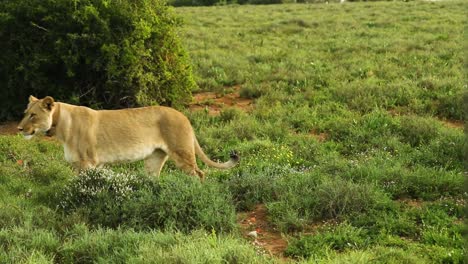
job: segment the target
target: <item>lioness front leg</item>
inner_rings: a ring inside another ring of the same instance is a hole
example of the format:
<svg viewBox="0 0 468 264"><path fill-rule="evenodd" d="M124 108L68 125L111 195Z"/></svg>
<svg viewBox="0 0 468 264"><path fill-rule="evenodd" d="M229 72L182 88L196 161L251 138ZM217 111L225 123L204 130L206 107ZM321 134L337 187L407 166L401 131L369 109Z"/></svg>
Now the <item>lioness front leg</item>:
<svg viewBox="0 0 468 264"><path fill-rule="evenodd" d="M155 150L153 154L152 154L144 160L145 169L148 175L159 177L162 168L167 160L168 156L164 151L157 149L159 150Z"/></svg>
<svg viewBox="0 0 468 264"><path fill-rule="evenodd" d="M88 169L95 168L96 166L96 162L91 160L82 160L80 161L74 162L71 164L74 169L78 174L83 171Z"/></svg>

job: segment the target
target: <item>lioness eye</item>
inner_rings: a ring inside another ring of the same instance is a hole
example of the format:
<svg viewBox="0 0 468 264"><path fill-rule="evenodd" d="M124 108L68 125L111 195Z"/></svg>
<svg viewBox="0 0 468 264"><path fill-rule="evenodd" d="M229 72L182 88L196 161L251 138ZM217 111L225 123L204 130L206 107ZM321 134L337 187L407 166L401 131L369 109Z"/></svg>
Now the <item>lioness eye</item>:
<svg viewBox="0 0 468 264"><path fill-rule="evenodd" d="M35 116L35 114L30 114L30 115L29 119L33 119Z"/></svg>

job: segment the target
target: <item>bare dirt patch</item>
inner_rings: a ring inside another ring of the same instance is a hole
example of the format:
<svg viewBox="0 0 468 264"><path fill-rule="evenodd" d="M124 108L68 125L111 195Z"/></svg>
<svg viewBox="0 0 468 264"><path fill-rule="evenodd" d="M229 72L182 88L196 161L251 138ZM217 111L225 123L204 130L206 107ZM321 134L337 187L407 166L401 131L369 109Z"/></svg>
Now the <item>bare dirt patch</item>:
<svg viewBox="0 0 468 264"><path fill-rule="evenodd" d="M464 125L465 125L463 121L459 120L441 120L445 126L452 128L459 129L464 129Z"/></svg>
<svg viewBox="0 0 468 264"><path fill-rule="evenodd" d="M323 133L321 133L314 130L313 130L309 132L309 135L314 138L316 139L320 142L322 142L328 139L329 135L326 133L321 132Z"/></svg>
<svg viewBox="0 0 468 264"><path fill-rule="evenodd" d="M208 114L213 115L219 115L223 108L228 107L234 107L243 111L248 112L253 109L253 100L246 98L241 98L239 90L240 90L240 86L235 86L233 92L225 94L224 95L212 92L206 92L198 93L193 95L193 100L189 107L190 111L198 111L203 110L208 111Z"/></svg>
<svg viewBox="0 0 468 264"><path fill-rule="evenodd" d="M404 204L410 207L415 208L422 208L423 204L424 206L424 201L416 199L403 198L398 200L399 202Z"/></svg>
<svg viewBox="0 0 468 264"><path fill-rule="evenodd" d="M260 251L275 256L282 260L287 261L288 259L284 257L283 253L287 246L287 241L283 237L280 232L273 227L268 221L267 216L267 208L263 205L257 205L252 211L248 212L239 213L237 217L238 222L241 228L242 235L247 239L251 241L254 246Z"/></svg>
<svg viewBox="0 0 468 264"><path fill-rule="evenodd" d="M0 135L13 135L18 133L18 131L17 127L19 122L11 121L12 122L8 122L0 123Z"/></svg>

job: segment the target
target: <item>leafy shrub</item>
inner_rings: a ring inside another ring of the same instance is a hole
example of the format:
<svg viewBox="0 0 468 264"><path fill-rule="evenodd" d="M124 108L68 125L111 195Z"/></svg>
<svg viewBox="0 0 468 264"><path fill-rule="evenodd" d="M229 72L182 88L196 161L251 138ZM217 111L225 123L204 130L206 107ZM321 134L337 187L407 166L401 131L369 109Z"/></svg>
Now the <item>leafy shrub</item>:
<svg viewBox="0 0 468 264"><path fill-rule="evenodd" d="M120 1L88 0L77 1L71 0L16 0L0 2L0 46L3 51L1 55L0 84L3 88L0 93L2 108L0 118L17 117L24 107L27 96L32 93L39 96L50 95L69 102L111 108L153 104L179 105L190 100L190 90L195 86L188 57L181 45L175 29L180 24L179 20L163 1L157 0Z"/></svg>
<svg viewBox="0 0 468 264"><path fill-rule="evenodd" d="M235 215L233 206L227 191L222 188L217 184L210 182L200 183L198 179L188 177L184 174L177 177L168 176L158 182L148 178L122 173L115 173L109 170L87 170L78 177L72 180L59 195L61 201L60 206L67 213L75 212L85 216L88 222L96 226L102 226L115 228L121 226L143 229L153 228L158 229L175 229L187 232L194 229L204 228L208 230L229 231L234 228Z"/></svg>

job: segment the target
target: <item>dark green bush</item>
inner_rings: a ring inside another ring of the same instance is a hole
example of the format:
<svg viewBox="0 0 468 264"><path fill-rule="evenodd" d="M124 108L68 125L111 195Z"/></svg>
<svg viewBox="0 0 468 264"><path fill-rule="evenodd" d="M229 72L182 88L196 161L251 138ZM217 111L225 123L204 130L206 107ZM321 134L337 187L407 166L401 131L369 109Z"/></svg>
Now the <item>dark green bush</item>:
<svg viewBox="0 0 468 264"><path fill-rule="evenodd" d="M23 109L28 95L33 94L40 97L50 95L58 99L69 102L108 108L114 108L153 104L180 105L190 99L190 91L195 86L187 54L181 45L175 29L180 25L179 20L163 0L113 1L97 0L15 0L0 2L0 60L2 64L0 71L0 95L2 107L0 114L0 119L15 117L19 115Z"/></svg>
<svg viewBox="0 0 468 264"><path fill-rule="evenodd" d="M139 230L154 229L175 229L186 232L196 229L203 228L208 230L229 231L233 229L235 224L235 216L234 207L228 192L219 185L213 182L200 183L198 179L184 175L166 176L159 181L124 173L115 173L109 170L87 170L78 177L74 178L59 195L61 202L59 206L66 213L77 213L83 215L89 223L95 226L101 226L115 228L122 226L134 228Z"/></svg>

